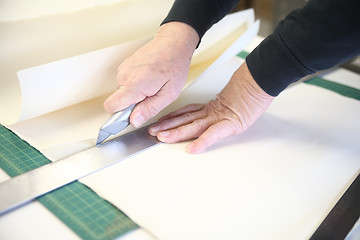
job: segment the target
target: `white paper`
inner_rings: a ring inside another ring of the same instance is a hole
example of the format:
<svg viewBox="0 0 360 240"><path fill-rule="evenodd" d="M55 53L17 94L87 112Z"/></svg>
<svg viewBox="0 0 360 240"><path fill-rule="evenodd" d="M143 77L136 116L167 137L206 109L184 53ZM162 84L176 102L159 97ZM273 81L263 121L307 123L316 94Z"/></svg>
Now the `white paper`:
<svg viewBox="0 0 360 240"><path fill-rule="evenodd" d="M31 17L26 15L21 19L12 20L8 16L0 22L0 122L4 124L12 124L18 121L22 111L21 91L16 73L21 70L98 50L142 38L152 36L156 33L159 25L171 7L173 0L127 0L105 5L97 7L90 7L91 5L95 6L96 2L85 4L73 4L76 9L68 9L64 6L65 11L60 10L54 15L49 15L38 13ZM48 3L40 4L33 3L32 7L27 8L30 13L34 9L42 9L47 13ZM9 6L15 6L20 0L12 5L6 1L0 3L7 12ZM33 88L41 88L41 86L33 86ZM21 13L21 6L17 10ZM58 3L54 3L54 8ZM114 72L114 82L116 74Z"/></svg>
<svg viewBox="0 0 360 240"><path fill-rule="evenodd" d="M135 156L130 159L81 180L106 199L121 209L137 223L161 240L194 239L308 239L344 192L360 170L360 148L358 138L360 134L360 112L353 109L360 109L360 102L318 87L302 83L283 92L274 102L269 109L251 128L241 135L231 137L217 143L203 154L193 155L184 152L185 143L173 144L163 144ZM215 97L217 90L238 66L240 60L234 59L211 75L196 82L184 92L183 98L179 99L180 103L191 101L204 101Z"/></svg>
<svg viewBox="0 0 360 240"><path fill-rule="evenodd" d="M106 95L91 99L85 102L70 106L67 105L76 103L98 95L101 90L97 91L96 87L106 83L104 92L115 87L116 68L120 57L113 53L114 48L119 53L128 47L125 44L66 59L24 70L19 73L23 88L24 107L22 109L24 117L35 116L47 112L51 112L16 124L11 126L12 130L25 140L29 142L52 160L60 159L93 146L97 137L99 127L108 118L108 114L103 110L103 105ZM215 69L221 64L242 50L256 35L259 27L259 22L253 23L254 15L252 9L242 12L229 15L224 19L224 23L220 22L218 24L226 36L211 42L208 46L217 43L224 52L211 51L207 48L198 50L196 55L201 57L203 50L212 52L208 60L191 66L187 86L198 79L206 76L209 69ZM63 81L64 85L47 82L54 72L58 72L60 77L53 82L59 82L64 77L69 78ZM206 35L208 40L213 36L222 34L210 30ZM249 29L243 33L238 31L237 26L245 26ZM233 41L223 41L230 35L234 40L234 33L238 37ZM157 117L159 117L167 112L176 109L168 108ZM121 133L123 134L133 129L131 127ZM86 81L93 81L88 88ZM128 44L136 45L136 40ZM40 86L46 86L46 92ZM40 98L39 91L44 93ZM59 111L52 112L53 111L62 107ZM42 99L49 99L49 101L42 101ZM206 46L206 37L203 42ZM108 59L104 62L100 59ZM110 60L116 60L115 64ZM114 76L112 81L110 75ZM94 75L100 77L92 77Z"/></svg>
<svg viewBox="0 0 360 240"><path fill-rule="evenodd" d="M86 9L114 4L125 1L127 0L79 0L75 1L69 0L54 0L50 1L38 0L2 0L0 3L0 22L9 21L17 21L26 19L39 18L44 16L55 15L80 11Z"/></svg>
<svg viewBox="0 0 360 240"><path fill-rule="evenodd" d="M28 69L22 70L17 73L22 91L23 111L19 121L21 121L36 117L51 112L107 94L116 90L116 83L114 80L114 74L122 61L151 39L150 37L132 41L104 49L81 55L50 63ZM48 102L43 100L48 98Z"/></svg>

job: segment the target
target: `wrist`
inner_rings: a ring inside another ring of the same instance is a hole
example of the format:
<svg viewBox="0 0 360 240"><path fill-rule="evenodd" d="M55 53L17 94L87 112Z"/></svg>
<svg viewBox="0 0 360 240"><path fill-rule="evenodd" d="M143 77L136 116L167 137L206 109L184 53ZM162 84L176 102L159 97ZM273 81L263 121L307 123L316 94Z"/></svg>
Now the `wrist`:
<svg viewBox="0 0 360 240"><path fill-rule="evenodd" d="M270 95L261 88L255 80L250 72L246 62L244 62L240 67L238 70L239 71L237 85L241 88L242 88L246 89L248 93L254 97L257 97L260 101L262 100L266 102L271 101L275 98L274 97Z"/></svg>
<svg viewBox="0 0 360 240"><path fill-rule="evenodd" d="M218 97L221 102L235 113L240 124L241 132L245 130L253 124L266 110L274 99L275 98L267 93L260 87L252 76L245 61L234 74L229 82L221 92Z"/></svg>
<svg viewBox="0 0 360 240"><path fill-rule="evenodd" d="M175 21L164 24L160 26L158 32L154 38L155 39L161 41L167 41L174 50L177 49L181 55L190 57L191 58L198 44L200 39L198 33L191 26L187 24L182 22L177 22Z"/></svg>

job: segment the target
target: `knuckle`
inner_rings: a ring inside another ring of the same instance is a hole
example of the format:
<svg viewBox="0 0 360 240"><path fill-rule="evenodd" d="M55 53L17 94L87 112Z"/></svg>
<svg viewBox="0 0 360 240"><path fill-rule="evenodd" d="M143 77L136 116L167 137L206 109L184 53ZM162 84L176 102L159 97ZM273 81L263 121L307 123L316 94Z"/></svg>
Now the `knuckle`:
<svg viewBox="0 0 360 240"><path fill-rule="evenodd" d="M103 105L106 111L110 113L111 113L115 110L116 106L117 106L121 103L119 103L119 99L115 96L113 95L111 96L107 99L105 101Z"/></svg>
<svg viewBox="0 0 360 240"><path fill-rule="evenodd" d="M128 79L128 76L125 71L121 70L123 69L119 67L118 70L116 77L116 78L118 85L119 85L124 82L126 82L126 79Z"/></svg>
<svg viewBox="0 0 360 240"><path fill-rule="evenodd" d="M194 103L195 104L190 104L186 106L189 110L190 111L200 111L204 108L204 104L200 104Z"/></svg>
<svg viewBox="0 0 360 240"><path fill-rule="evenodd" d="M203 121L199 120L201 119L197 119L193 121L193 125L195 125L195 128L199 130L202 129L203 129Z"/></svg>
<svg viewBox="0 0 360 240"><path fill-rule="evenodd" d="M108 100L106 100L103 105L105 110L108 112L111 112L112 108Z"/></svg>
<svg viewBox="0 0 360 240"><path fill-rule="evenodd" d="M241 121L234 119L230 119L226 120L226 128L228 129L229 133L229 135L235 135L240 133L244 131L244 128L242 123L241 122Z"/></svg>
<svg viewBox="0 0 360 240"><path fill-rule="evenodd" d="M205 104L198 103L196 104L192 104L194 105L194 109L199 110L203 110L205 106Z"/></svg>
<svg viewBox="0 0 360 240"><path fill-rule="evenodd" d="M162 136L162 140L164 140L164 141L169 143L173 143L177 142L181 140L181 136L183 136L182 130L179 128L175 128L173 129L168 131L168 134L166 136Z"/></svg>
<svg viewBox="0 0 360 240"><path fill-rule="evenodd" d="M159 111L159 109L153 104L150 103L146 105L146 108L148 112L149 112L151 116L155 116Z"/></svg>
<svg viewBox="0 0 360 240"><path fill-rule="evenodd" d="M193 120L193 113L189 112L188 112L184 114L185 119L188 121L188 122Z"/></svg>
<svg viewBox="0 0 360 240"><path fill-rule="evenodd" d="M171 135L175 138L177 138L181 136L182 136L183 132L181 128L176 128L171 131L173 133Z"/></svg>
<svg viewBox="0 0 360 240"><path fill-rule="evenodd" d="M169 91L168 95L168 99L171 101L172 101L178 98L179 94L178 91L174 90L170 90L172 91Z"/></svg>
<svg viewBox="0 0 360 240"><path fill-rule="evenodd" d="M211 137L217 139L222 129L217 125L211 125L213 126L209 127L208 132L209 132L209 136L213 136ZM208 137L207 140L210 141L210 137Z"/></svg>

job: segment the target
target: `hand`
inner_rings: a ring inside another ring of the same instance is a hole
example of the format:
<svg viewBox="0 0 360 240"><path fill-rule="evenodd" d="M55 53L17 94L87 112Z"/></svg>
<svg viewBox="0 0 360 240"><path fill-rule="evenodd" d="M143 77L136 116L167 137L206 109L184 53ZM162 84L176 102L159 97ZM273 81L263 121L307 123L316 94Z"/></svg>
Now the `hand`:
<svg viewBox="0 0 360 240"><path fill-rule="evenodd" d="M178 97L183 87L188 74L191 57L199 41L199 37L196 31L190 26L184 23L176 22L171 22L161 26L156 36L148 43L139 49L119 66L117 76L117 82L118 90L115 92L105 101L104 107L110 114L123 109L132 104L140 102L136 107L130 117L130 122L134 127L138 127L154 116Z"/></svg>
<svg viewBox="0 0 360 240"><path fill-rule="evenodd" d="M213 144L218 140L231 135L242 133L254 123L265 111L271 103L273 98L261 89L256 83L248 69L245 62L240 67L234 74L228 83L215 100L210 101L208 104L194 104L188 105L159 119L158 122L149 128L149 133L158 138L161 142L172 143L197 138L195 141L186 146L186 151L190 153L197 153L201 152Z"/></svg>

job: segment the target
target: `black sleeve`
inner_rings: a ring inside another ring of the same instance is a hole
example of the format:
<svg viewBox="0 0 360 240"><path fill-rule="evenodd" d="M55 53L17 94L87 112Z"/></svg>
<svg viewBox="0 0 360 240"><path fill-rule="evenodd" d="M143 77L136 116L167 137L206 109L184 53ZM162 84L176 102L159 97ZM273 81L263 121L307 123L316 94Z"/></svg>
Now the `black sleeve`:
<svg viewBox="0 0 360 240"><path fill-rule="evenodd" d="M245 60L252 75L261 88L272 96L276 96L290 84L305 76L336 65L360 54L360 0L311 0L302 8L291 12L284 20L279 23L274 32L263 41ZM210 27L226 15L236 4L239 0L176 0L168 15L162 24L172 21L178 21L187 23L195 29L201 38Z"/></svg>
<svg viewBox="0 0 360 240"><path fill-rule="evenodd" d="M291 12L284 20L279 23L274 32L263 41L246 59L248 67L252 75L261 88L272 96L276 96L291 83L296 81L305 76L316 72L317 71L329 68L360 54L360 0L311 0L302 8Z"/></svg>
<svg viewBox="0 0 360 240"><path fill-rule="evenodd" d="M193 27L197 32L200 38L201 39L207 30L215 23L222 19L226 14L230 12L235 5L240 1L238 0L175 0L175 1L168 15L164 20L162 24L173 21L177 21L186 23Z"/></svg>

